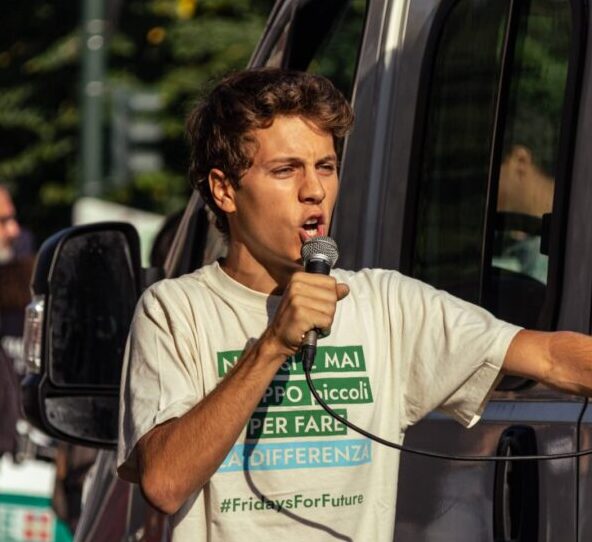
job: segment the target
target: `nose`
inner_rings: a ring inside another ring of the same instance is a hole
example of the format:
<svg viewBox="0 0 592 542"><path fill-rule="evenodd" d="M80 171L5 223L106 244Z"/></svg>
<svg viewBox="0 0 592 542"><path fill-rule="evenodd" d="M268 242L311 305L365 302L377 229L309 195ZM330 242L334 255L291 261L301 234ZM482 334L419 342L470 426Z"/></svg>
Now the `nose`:
<svg viewBox="0 0 592 542"><path fill-rule="evenodd" d="M322 202L324 199L326 194L324 186L322 181L316 173L316 172L305 171L300 189L300 201L317 204Z"/></svg>
<svg viewBox="0 0 592 542"><path fill-rule="evenodd" d="M9 241L16 239L20 233L20 226L18 222L14 216L9 216L0 221L0 228L3 238Z"/></svg>
<svg viewBox="0 0 592 542"><path fill-rule="evenodd" d="M6 225L6 230L7 234L10 239L15 239L19 236L20 232L20 226L16 218L10 218L7 224Z"/></svg>

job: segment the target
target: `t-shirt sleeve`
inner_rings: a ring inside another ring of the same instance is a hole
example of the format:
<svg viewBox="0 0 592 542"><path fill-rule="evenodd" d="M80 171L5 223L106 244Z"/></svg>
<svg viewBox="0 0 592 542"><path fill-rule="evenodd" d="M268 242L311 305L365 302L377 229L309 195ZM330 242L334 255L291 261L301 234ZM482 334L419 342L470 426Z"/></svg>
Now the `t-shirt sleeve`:
<svg viewBox="0 0 592 542"><path fill-rule="evenodd" d="M394 347L402 363L401 374L403 389L402 414L404 427L411 425L433 410L443 410L468 428L477 422L491 393L501 377L500 370L512 339L521 328L498 319L484 309L416 280L400 275L393 292L395 326L398 331L393 337Z"/></svg>
<svg viewBox="0 0 592 542"><path fill-rule="evenodd" d="M197 342L187 323L190 317L184 309L183 296L174 291L163 294L165 287L161 286L147 290L137 305L125 351L120 394L120 412L117 463L119 476L129 481L138 482L135 447L140 438L156 426L166 421L183 415L203 397L203 391L199 385L203 380L199 374Z"/></svg>

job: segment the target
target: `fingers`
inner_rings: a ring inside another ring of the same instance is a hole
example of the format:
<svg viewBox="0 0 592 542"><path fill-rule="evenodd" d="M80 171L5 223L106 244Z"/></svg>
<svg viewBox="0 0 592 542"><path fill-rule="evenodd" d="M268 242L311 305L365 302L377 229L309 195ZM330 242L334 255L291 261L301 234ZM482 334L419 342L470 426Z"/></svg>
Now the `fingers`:
<svg viewBox="0 0 592 542"><path fill-rule="evenodd" d="M338 284L332 277L322 276L316 276L311 278L309 274L301 276L295 276L293 281L289 285L284 294L285 300L295 306L318 311L329 316L332 322L336 308L336 303L348 295L349 289L347 285L342 283ZM314 327L320 328L320 324Z"/></svg>
<svg viewBox="0 0 592 542"><path fill-rule="evenodd" d="M337 285L336 283L337 299L341 300L346 297L349 293L349 288L346 284L342 283L338 283Z"/></svg>
<svg viewBox="0 0 592 542"><path fill-rule="evenodd" d="M282 300L270 327L271 333L293 352L299 349L303 335L312 329L319 329L322 336L328 335L335 315L337 302L342 299L350 292L347 285L336 282L333 277L306 273L295 273L285 291Z"/></svg>
<svg viewBox="0 0 592 542"><path fill-rule="evenodd" d="M323 312L301 306L297 307L289 306L283 309L280 306L269 328L270 333L288 350L287 355L291 355L297 352L301 345L304 335L312 329L329 330L333 317Z"/></svg>
<svg viewBox="0 0 592 542"><path fill-rule="evenodd" d="M291 337L293 341L299 344L303 334L313 329L329 329L333 321L335 310L335 303L331 303L319 302L307 297L294 297L291 301L287 302L285 307L280 307L280 312L278 316L280 322L285 324L287 333Z"/></svg>
<svg viewBox="0 0 592 542"><path fill-rule="evenodd" d="M324 286L316 284L293 283L288 287L284 293L284 298L288 301L294 302L295 304L304 303L311 306L334 305L337 301L337 292L335 286Z"/></svg>
<svg viewBox="0 0 592 542"><path fill-rule="evenodd" d="M340 300L347 296L349 292L349 288L347 284L343 283L337 283L333 277L324 275L299 272L294 275L287 289L296 289L304 294L307 293L312 297L332 299L334 298L332 290L335 290L336 300Z"/></svg>

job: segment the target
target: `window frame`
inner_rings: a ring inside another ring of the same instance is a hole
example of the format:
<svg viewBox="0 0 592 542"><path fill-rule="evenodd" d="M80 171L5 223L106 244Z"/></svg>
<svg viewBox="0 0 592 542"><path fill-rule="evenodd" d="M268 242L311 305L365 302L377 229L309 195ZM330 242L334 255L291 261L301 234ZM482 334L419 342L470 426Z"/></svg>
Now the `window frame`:
<svg viewBox="0 0 592 542"><path fill-rule="evenodd" d="M252 57L249 66L254 67L264 66L278 39L287 29L287 37L281 53L280 65L282 69L289 69L307 71L318 50L330 39L332 32L339 27L340 18L344 16L347 5L351 0L295 0L282 5L283 9L277 8L270 18L264 36ZM297 38L297 32L301 32L304 15L304 11L314 2L322 2L325 8L324 14L329 17L326 33L315 35L313 45L308 51L295 53L294 43ZM353 75L350 87L350 95L346 97L351 101L357 75L361 53L365 36L368 17L372 0L365 0L365 9L361 27L360 39L357 46ZM336 6L343 4L341 12L336 16L327 6ZM308 53L312 52L312 56Z"/></svg>
<svg viewBox="0 0 592 542"><path fill-rule="evenodd" d="M545 298L539 319L539 329L554 329L557 325L561 296L566 233L569 197L574 156L574 144L577 128L587 36L587 2L566 0L571 11L572 33L569 55L563 109L560 119L555 186L549 241L549 257L548 278ZM471 0L443 0L435 14L422 62L409 168L401 256L401 271L411 275L414 260L420 190L421 163L424 153L423 147L429 129L428 120L438 48L449 17L461 2ZM504 40L494 117L493 134L489 155L486 208L485 208L479 291L479 304L482 305L484 284L491 267L492 240L497 200L497 188L502 159L502 149L505 124L508 114L508 99L518 24L519 10L524 8L524 3L519 0L508 0L508 17Z"/></svg>

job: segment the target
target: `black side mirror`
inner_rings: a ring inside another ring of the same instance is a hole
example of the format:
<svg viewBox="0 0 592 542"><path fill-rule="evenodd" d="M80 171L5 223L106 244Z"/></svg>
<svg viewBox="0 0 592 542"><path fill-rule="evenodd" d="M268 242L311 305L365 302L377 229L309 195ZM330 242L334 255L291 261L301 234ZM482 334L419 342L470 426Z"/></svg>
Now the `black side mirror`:
<svg viewBox="0 0 592 542"><path fill-rule="evenodd" d="M24 340L27 375L23 382L23 401L26 415L34 425L56 438L88 446L115 447L117 440L119 382L126 337L141 287L140 246L137 232L130 224L113 222L92 224L62 230L46 241L39 250L32 282L33 300L27 309Z"/></svg>

